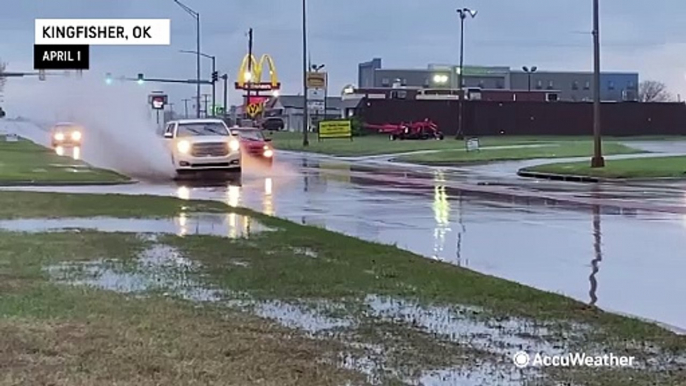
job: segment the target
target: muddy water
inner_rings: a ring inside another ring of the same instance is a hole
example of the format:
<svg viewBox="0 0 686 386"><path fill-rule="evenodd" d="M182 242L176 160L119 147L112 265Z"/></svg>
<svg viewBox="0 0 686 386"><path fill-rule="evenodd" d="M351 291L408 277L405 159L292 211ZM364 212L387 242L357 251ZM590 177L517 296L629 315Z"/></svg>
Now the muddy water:
<svg viewBox="0 0 686 386"><path fill-rule="evenodd" d="M90 218L44 218L0 220L0 229L12 231L31 232L62 231L72 229L87 229L105 232L152 233L174 234L180 236L191 235L209 235L234 238L248 237L252 234L272 230L250 217L233 213L225 214L216 214L191 213L178 215L178 217L154 219L144 218L139 219L131 218L98 217Z"/></svg>

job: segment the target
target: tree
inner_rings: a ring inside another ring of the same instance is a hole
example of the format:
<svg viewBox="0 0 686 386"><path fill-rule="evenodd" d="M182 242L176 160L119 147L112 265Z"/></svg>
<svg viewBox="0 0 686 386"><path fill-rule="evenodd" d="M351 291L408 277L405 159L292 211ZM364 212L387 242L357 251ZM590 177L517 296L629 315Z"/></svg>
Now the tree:
<svg viewBox="0 0 686 386"><path fill-rule="evenodd" d="M640 83L639 88L639 102L668 102L673 101L673 97L667 89L667 87L664 83L657 81L647 80Z"/></svg>

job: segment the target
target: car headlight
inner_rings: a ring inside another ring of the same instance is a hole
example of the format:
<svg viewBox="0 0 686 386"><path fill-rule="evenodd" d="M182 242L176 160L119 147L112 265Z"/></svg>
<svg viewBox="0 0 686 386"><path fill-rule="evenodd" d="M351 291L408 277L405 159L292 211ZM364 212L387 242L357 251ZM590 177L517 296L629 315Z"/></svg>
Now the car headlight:
<svg viewBox="0 0 686 386"><path fill-rule="evenodd" d="M82 136L81 132L77 131L75 131L71 133L71 139L75 141L80 141Z"/></svg>
<svg viewBox="0 0 686 386"><path fill-rule="evenodd" d="M54 136L55 140L59 141L63 141L65 138L65 137L63 133L56 133Z"/></svg>
<svg viewBox="0 0 686 386"><path fill-rule="evenodd" d="M180 153L184 153L185 154L189 152L191 148L191 144L187 141L181 141L177 143L177 148Z"/></svg>
<svg viewBox="0 0 686 386"><path fill-rule="evenodd" d="M240 149L240 145L239 141L235 140L231 140L229 143L229 147L231 151L237 151Z"/></svg>
<svg viewBox="0 0 686 386"><path fill-rule="evenodd" d="M263 155L268 158L271 158L273 155L273 151L270 149L268 149L264 151Z"/></svg>

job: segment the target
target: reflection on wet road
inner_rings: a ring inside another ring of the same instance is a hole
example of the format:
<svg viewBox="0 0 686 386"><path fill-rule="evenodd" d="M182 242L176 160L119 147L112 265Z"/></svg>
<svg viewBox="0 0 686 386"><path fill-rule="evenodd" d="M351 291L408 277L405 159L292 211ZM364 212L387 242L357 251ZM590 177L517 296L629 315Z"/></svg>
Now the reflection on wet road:
<svg viewBox="0 0 686 386"><path fill-rule="evenodd" d="M399 167L381 167L360 162L343 162L325 158L279 153L272 171L246 171L240 184L211 186L193 184L151 183L113 187L79 188L47 188L41 190L80 191L172 195L185 199L210 199L223 201L233 206L244 206L305 224L321 226L354 236L399 246L425 256L548 290L562 293L609 310L631 314L686 328L686 309L679 307L686 285L682 277L686 264L678 252L686 247L686 199L682 183L672 183L665 187L649 184L632 186L537 182L514 177L497 179L463 170L410 169Z"/></svg>

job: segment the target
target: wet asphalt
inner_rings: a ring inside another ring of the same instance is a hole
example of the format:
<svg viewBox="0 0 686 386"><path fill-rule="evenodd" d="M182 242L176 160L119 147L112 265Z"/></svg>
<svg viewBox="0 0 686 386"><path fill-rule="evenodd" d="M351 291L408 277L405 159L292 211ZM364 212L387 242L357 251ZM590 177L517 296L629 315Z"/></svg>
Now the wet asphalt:
<svg viewBox="0 0 686 386"><path fill-rule="evenodd" d="M134 185L90 187L32 187L25 190L151 194L184 198L220 200L234 206L243 206L305 224L321 226L357 237L399 246L425 256L550 291L561 293L608 310L633 315L686 330L686 308L678 306L686 289L686 264L682 250L686 245L686 199L684 182L615 184L610 183L592 184L532 180L518 177L514 173L523 163L505 163L475 167L438 169L394 164L381 157L342 160L329 157L280 152L272 169L248 166L240 180L210 184L206 182L143 181ZM671 154L686 154L684 144L639 143L640 147ZM25 124L9 125L6 129L37 134ZM84 160L90 161L84 150Z"/></svg>

